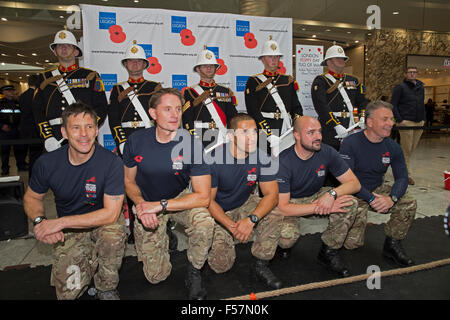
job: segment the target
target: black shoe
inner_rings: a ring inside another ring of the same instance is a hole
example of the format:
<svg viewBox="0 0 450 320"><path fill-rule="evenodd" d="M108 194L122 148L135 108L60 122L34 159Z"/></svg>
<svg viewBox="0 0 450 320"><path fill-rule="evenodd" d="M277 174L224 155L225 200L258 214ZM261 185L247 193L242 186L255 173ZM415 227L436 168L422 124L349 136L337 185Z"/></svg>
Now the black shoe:
<svg viewBox="0 0 450 320"><path fill-rule="evenodd" d="M201 274L201 270L197 269L189 262L188 263L188 267L187 278L185 281L186 286L189 292L188 296L190 300L206 300L207 294L206 289L203 287Z"/></svg>
<svg viewBox="0 0 450 320"><path fill-rule="evenodd" d="M253 267L251 271L252 271L254 275L258 280L262 282L267 286L273 289L279 289L282 287L282 283L273 273L268 267L269 261L257 259L255 257L255 262Z"/></svg>
<svg viewBox="0 0 450 320"><path fill-rule="evenodd" d="M170 221L168 221L166 229L168 237L169 237L169 252L176 251L178 246L178 240L176 236L172 230L172 225Z"/></svg>
<svg viewBox="0 0 450 320"><path fill-rule="evenodd" d="M333 249L322 243L322 247L321 247L317 258L318 262L330 271L338 275L343 278L350 276L350 272L345 266L342 259L338 253L338 249Z"/></svg>
<svg viewBox="0 0 450 320"><path fill-rule="evenodd" d="M402 240L396 240L392 238L388 237L387 236L384 243L383 252L383 256L394 261L396 264L402 267L406 267L414 265L415 263L411 258L407 256L402 246L401 241Z"/></svg>
<svg viewBox="0 0 450 320"><path fill-rule="evenodd" d="M277 247L276 254L283 259L287 259L290 258L291 254L291 248L286 248L286 249L279 247Z"/></svg>

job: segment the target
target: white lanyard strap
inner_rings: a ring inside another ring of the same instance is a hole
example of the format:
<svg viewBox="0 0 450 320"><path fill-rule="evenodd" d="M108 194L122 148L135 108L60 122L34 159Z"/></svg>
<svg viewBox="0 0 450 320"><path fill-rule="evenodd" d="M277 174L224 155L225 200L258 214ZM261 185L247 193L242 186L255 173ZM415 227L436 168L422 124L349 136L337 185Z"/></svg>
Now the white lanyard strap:
<svg viewBox="0 0 450 320"><path fill-rule="evenodd" d="M136 111L137 111L140 117L144 123L145 128L149 128L153 126L152 125L150 119L144 109L144 108L141 103L134 91L135 90L132 90L127 94ZM122 86L124 90L128 89L130 87L127 81Z"/></svg>
<svg viewBox="0 0 450 320"><path fill-rule="evenodd" d="M217 112L216 108L221 108L217 105L215 105L214 101L212 101L210 97L209 97L204 100L204 103L208 110L213 120L216 124L217 128L222 132L226 132L226 130L225 126ZM205 91L198 84L192 87L192 88L199 96Z"/></svg>
<svg viewBox="0 0 450 320"><path fill-rule="evenodd" d="M55 82L57 83L59 89L66 101L68 105L70 105L76 102L76 101L73 95L63 77ZM60 73L58 68L54 70L53 69L52 74L54 76L61 76L61 73Z"/></svg>
<svg viewBox="0 0 450 320"><path fill-rule="evenodd" d="M353 108L353 106L344 87L343 86L341 82L338 87L338 89L347 107L348 111L350 115L349 118L350 118L350 122L349 126L350 126L354 125ZM325 76L334 84L336 81L336 80L331 74L327 73Z"/></svg>

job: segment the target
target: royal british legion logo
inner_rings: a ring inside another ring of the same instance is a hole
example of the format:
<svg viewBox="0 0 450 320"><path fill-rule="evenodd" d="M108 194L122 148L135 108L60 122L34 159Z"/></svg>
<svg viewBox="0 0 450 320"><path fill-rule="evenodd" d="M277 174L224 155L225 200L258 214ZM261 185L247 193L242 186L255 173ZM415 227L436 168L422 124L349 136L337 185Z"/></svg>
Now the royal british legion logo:
<svg viewBox="0 0 450 320"><path fill-rule="evenodd" d="M111 26L116 25L116 13L114 12L99 12L99 29L109 29Z"/></svg>
<svg viewBox="0 0 450 320"><path fill-rule="evenodd" d="M219 47L207 47L207 50L209 50L213 52L214 54L216 59L219 59Z"/></svg>
<svg viewBox="0 0 450 320"><path fill-rule="evenodd" d="M182 16L172 16L171 19L171 32L174 33L180 33L180 31L187 28L187 21L186 17Z"/></svg>
<svg viewBox="0 0 450 320"><path fill-rule="evenodd" d="M179 75L173 74L172 77L172 87L181 90L187 86L187 75Z"/></svg>
<svg viewBox="0 0 450 320"><path fill-rule="evenodd" d="M247 79L248 81L249 76L236 76L236 91L239 92L244 92L246 87Z"/></svg>
<svg viewBox="0 0 450 320"><path fill-rule="evenodd" d="M146 57L147 58L152 57L152 44L139 44L139 46L141 46L144 50Z"/></svg>
<svg viewBox="0 0 450 320"><path fill-rule="evenodd" d="M105 90L106 91L110 91L117 82L117 74L101 74L101 78L103 82Z"/></svg>
<svg viewBox="0 0 450 320"><path fill-rule="evenodd" d="M243 37L246 33L250 32L250 21L236 20L236 36L241 37Z"/></svg>

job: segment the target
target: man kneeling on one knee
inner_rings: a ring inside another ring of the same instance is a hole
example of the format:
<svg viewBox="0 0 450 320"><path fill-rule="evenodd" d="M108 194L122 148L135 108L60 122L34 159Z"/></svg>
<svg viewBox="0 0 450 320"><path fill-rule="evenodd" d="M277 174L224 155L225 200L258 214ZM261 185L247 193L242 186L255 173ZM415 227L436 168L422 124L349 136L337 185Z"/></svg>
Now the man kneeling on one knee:
<svg viewBox="0 0 450 320"><path fill-rule="evenodd" d="M278 200L278 187L276 179L276 167L272 166L271 158L263 151L257 148L258 133L256 123L252 117L244 113L240 113L232 118L228 126L233 131L229 133L230 142L216 149L212 155L215 162L211 169L211 202L208 210L216 221L212 245L208 258L209 265L215 272L220 273L226 272L233 266L236 256L234 245L236 240L242 243L247 242L254 233L255 236L251 249L254 260L250 271L256 278L272 288L277 289L282 286L281 281L273 274L268 265L275 253L279 236L282 215L273 213ZM258 181L263 196L261 199L255 192Z"/></svg>
<svg viewBox="0 0 450 320"><path fill-rule="evenodd" d="M295 144L280 154L280 167L278 175L279 195L278 211L284 215L279 244L280 248L279 252L282 257L286 258L290 256L290 251L300 236L300 217L314 214L329 215L329 223L327 228L321 236L322 244L318 256L319 263L334 273L346 278L350 273L337 252L346 242L347 232L353 224L357 213L357 201L350 195L359 191L361 186L358 180L350 168L335 150L331 147L322 143L322 130L319 121L311 117L305 116L295 120L293 133L295 140ZM329 171L341 184L334 189L324 186L326 176Z"/></svg>
<svg viewBox="0 0 450 320"><path fill-rule="evenodd" d="M364 236L367 223L367 213L370 205L372 210L382 214L390 213L390 218L385 227L386 237L383 250L383 256L393 260L397 264L403 267L414 264L413 260L407 256L402 246L401 242L406 236L415 216L417 205L416 200L407 194L408 180L408 171L401 147L389 137L394 123L393 118L392 105L382 101L376 101L368 104L366 111L366 129L344 139L340 150L341 156L347 162L361 182L362 186L360 192L356 194L359 203L357 216L354 224L348 233L346 247L350 249L361 247L364 243ZM384 183L384 174L391 165L395 183L391 186Z"/></svg>

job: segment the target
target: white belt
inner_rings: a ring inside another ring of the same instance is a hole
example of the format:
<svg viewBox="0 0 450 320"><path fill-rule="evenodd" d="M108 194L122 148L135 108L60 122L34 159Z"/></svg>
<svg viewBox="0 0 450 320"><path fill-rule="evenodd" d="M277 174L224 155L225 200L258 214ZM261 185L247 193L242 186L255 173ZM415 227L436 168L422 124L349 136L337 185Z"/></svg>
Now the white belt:
<svg viewBox="0 0 450 320"><path fill-rule="evenodd" d="M274 112L276 113L268 112L261 112L261 113L264 118L277 119L275 120L282 119L284 118L282 113L280 112Z"/></svg>
<svg viewBox="0 0 450 320"><path fill-rule="evenodd" d="M199 129L216 129L216 127L215 122L211 121L212 122L208 122L194 121L194 128Z"/></svg>
<svg viewBox="0 0 450 320"><path fill-rule="evenodd" d="M350 112L345 112L346 111L342 112L332 112L333 115L337 117L348 118L350 118Z"/></svg>
<svg viewBox="0 0 450 320"><path fill-rule="evenodd" d="M52 119L48 121L49 125L62 125L63 121L62 118L54 118L56 119Z"/></svg>
<svg viewBox="0 0 450 320"><path fill-rule="evenodd" d="M121 125L124 128L138 128L145 127L145 122L143 121L130 121L126 122L122 122Z"/></svg>

